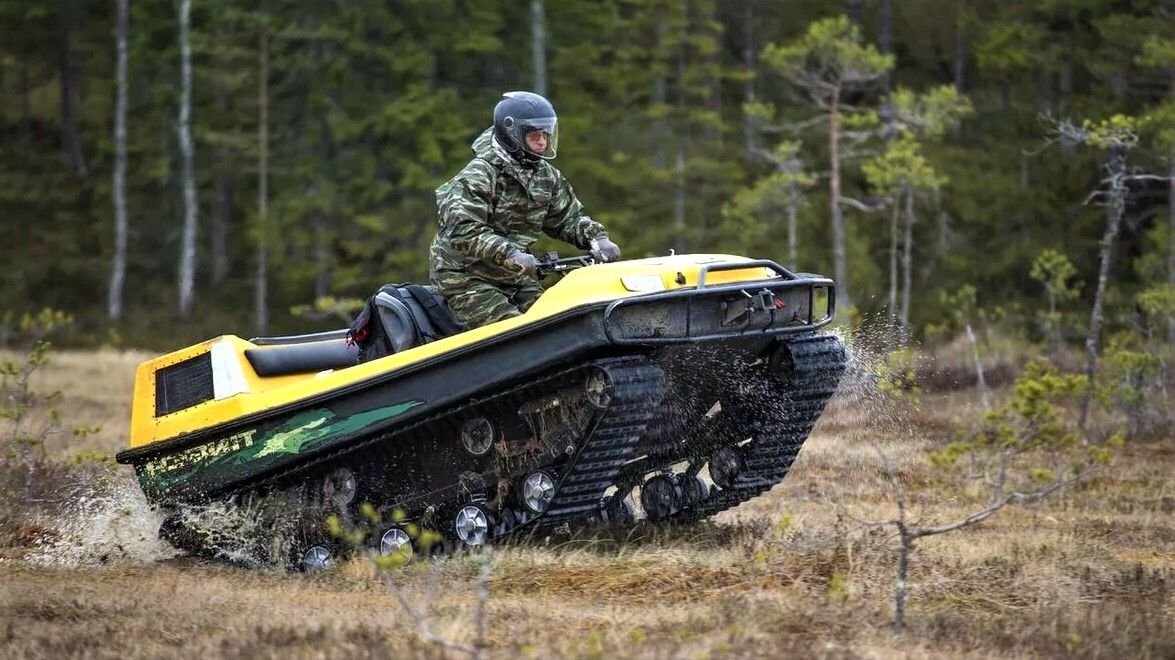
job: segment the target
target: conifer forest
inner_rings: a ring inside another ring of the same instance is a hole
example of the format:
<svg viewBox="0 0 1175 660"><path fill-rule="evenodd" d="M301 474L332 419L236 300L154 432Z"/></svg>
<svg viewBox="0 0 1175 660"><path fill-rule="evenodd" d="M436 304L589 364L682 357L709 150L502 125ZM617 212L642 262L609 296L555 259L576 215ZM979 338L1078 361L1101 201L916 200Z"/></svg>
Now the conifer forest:
<svg viewBox="0 0 1175 660"><path fill-rule="evenodd" d="M425 281L427 248L436 228L435 188L464 166L502 91L527 88L550 96L563 122L559 166L592 216L606 225L628 258L692 250L773 258L799 271L826 273L841 283L842 308L861 316L890 317L921 338L949 317L951 297L974 289L975 307L1009 316L1034 340L1053 334L1081 343L1097 284L1108 213L1121 214L1109 252L1105 307L1108 330L1139 322L1139 295L1168 298L1175 279L1175 203L1171 195L1175 147L1175 10L1165 0L1036 0L1029 2L897 0L793 1L636 0L517 2L443 0L328 3L113 2L5 0L0 9L0 215L4 277L0 305L15 314L47 307L69 310L79 320L78 342L167 348L215 334L291 331L339 326L337 318L297 318L290 311L324 298L363 298L384 282ZM1116 189L1110 182L1111 147L1089 135L1118 121L1130 135ZM1047 252L1069 269L1062 285L1075 294L1056 298L1032 264Z"/></svg>

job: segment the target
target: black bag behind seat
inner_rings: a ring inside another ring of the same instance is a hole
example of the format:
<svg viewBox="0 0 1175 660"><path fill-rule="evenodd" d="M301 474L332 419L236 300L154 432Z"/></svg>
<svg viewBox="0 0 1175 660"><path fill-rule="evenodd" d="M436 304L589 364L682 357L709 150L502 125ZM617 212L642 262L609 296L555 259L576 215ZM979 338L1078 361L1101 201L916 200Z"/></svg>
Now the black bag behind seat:
<svg viewBox="0 0 1175 660"><path fill-rule="evenodd" d="M362 363L462 332L467 328L452 316L439 292L434 287L412 284L387 284L371 297L353 321L348 332L348 339L359 347L358 361Z"/></svg>

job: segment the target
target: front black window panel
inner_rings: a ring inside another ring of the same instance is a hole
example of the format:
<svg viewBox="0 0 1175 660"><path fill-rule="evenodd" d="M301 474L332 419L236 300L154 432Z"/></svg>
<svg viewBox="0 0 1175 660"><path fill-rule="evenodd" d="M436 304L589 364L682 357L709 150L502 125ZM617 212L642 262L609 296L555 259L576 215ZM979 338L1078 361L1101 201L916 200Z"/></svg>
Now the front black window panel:
<svg viewBox="0 0 1175 660"><path fill-rule="evenodd" d="M205 353L156 371L155 417L159 417L185 409L214 398L213 373L210 353Z"/></svg>

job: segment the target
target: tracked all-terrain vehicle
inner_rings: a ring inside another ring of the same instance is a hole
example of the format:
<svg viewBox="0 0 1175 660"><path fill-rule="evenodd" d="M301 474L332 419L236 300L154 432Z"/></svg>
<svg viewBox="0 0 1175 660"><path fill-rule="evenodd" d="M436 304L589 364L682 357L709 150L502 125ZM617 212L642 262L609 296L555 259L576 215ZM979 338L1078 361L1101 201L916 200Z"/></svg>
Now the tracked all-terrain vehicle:
<svg viewBox="0 0 1175 660"><path fill-rule="evenodd" d="M378 330L384 350L366 346L363 358L346 331L250 340L225 335L143 363L137 370L129 447L116 459L134 466L148 500L172 512L210 505L244 506L266 501L273 517L299 520L295 542L278 553L305 569L322 566L338 551L321 522L330 512L355 521L374 509L382 522L368 538L374 552L409 552L418 527L438 530L454 543L476 545L524 529L597 522L631 524L635 513L657 522L707 517L758 495L783 480L846 367L844 347L835 335L818 333L834 316L834 283L827 278L794 273L771 261L724 255L675 255L605 264L582 258L546 260L543 270L562 274L525 315L447 336L435 305L388 289L371 299L368 329ZM173 537L183 537L184 519L177 514L164 524Z"/></svg>

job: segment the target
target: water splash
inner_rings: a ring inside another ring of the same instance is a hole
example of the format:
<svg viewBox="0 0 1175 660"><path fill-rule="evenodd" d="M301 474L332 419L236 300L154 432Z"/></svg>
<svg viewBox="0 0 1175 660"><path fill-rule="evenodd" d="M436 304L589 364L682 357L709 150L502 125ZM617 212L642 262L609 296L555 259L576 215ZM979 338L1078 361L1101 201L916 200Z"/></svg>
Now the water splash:
<svg viewBox="0 0 1175 660"><path fill-rule="evenodd" d="M205 505L187 505L178 509L168 521L169 540L195 554L255 569L284 569L288 566L292 552L303 533L300 524L303 518L296 514L301 504L280 492L263 498L215 502Z"/></svg>
<svg viewBox="0 0 1175 660"><path fill-rule="evenodd" d="M33 542L33 547L26 557L27 562L40 566L69 567L121 564L148 564L172 558L180 554L177 550L159 538L157 530L163 518L163 514L148 504L133 477L122 474L115 474L101 483L79 487L73 496L59 507L52 518L46 522L47 532Z"/></svg>

